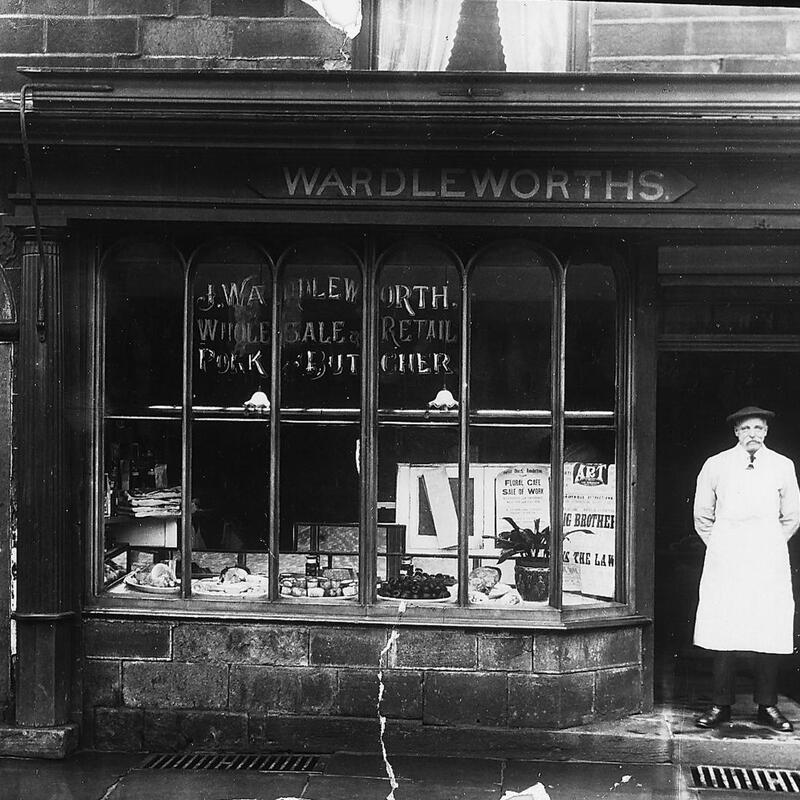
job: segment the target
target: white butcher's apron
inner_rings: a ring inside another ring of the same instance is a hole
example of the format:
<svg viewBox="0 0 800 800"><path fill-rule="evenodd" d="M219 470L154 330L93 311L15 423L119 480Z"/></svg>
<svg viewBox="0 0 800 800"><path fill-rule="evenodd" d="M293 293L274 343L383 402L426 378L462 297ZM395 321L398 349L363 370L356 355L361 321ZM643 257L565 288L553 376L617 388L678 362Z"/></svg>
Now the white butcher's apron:
<svg viewBox="0 0 800 800"><path fill-rule="evenodd" d="M738 446L708 460L699 477L695 504L696 524L699 504L713 496L715 503L710 530L698 531L707 545L699 592L699 602L695 626L694 643L703 648L722 651L751 651L769 653L792 653L794 606L787 542L787 530L792 533L792 523L787 521L783 506L792 507L792 514L797 515L797 484L792 461L763 447L757 452L754 469L747 469L748 457L743 448Z"/></svg>

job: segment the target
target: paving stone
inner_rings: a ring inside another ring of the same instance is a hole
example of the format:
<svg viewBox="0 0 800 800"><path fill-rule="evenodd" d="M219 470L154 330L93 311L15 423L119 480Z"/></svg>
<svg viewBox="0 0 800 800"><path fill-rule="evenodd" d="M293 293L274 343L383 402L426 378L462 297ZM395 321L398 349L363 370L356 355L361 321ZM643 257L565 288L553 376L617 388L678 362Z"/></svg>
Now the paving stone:
<svg viewBox="0 0 800 800"><path fill-rule="evenodd" d="M515 635L495 635L483 634L478 637L478 670L487 670L518 671L528 672L532 671L532 660L533 640L531 636Z"/></svg>
<svg viewBox="0 0 800 800"><path fill-rule="evenodd" d="M589 672L564 675L509 675L509 726L547 728L560 728L590 720L593 712L594 674Z"/></svg>
<svg viewBox="0 0 800 800"><path fill-rule="evenodd" d="M148 751L169 752L192 748L203 750L237 751L247 747L248 735L248 722L246 714L200 711L152 711L146 710L144 722L144 746Z"/></svg>
<svg viewBox="0 0 800 800"><path fill-rule="evenodd" d="M429 630L405 629L400 632L397 640L394 661L390 651L390 665L394 667L458 669L475 669L477 665L477 635L468 631L454 630Z"/></svg>
<svg viewBox="0 0 800 800"><path fill-rule="evenodd" d="M63 759L71 754L78 747L79 731L76 724L71 723L66 725L43 728L25 728L12 725L0 724L0 757L20 758ZM0 786L6 785L0 780Z"/></svg>
<svg viewBox="0 0 800 800"><path fill-rule="evenodd" d="M89 657L127 659L170 658L170 625L166 623L143 622L135 620L90 620L83 626L84 653Z"/></svg>
<svg viewBox="0 0 800 800"><path fill-rule="evenodd" d="M418 782L441 783L451 786L465 784L489 787L502 785L503 761L500 759L485 759L398 755L390 754L390 761L397 780ZM386 774L385 763L380 755L337 753L326 761L325 775L342 775L383 778Z"/></svg>
<svg viewBox="0 0 800 800"><path fill-rule="evenodd" d="M310 663L324 665L359 666L377 668L381 662L380 654L386 644L388 636L386 630L381 628L356 628L352 627L342 628L313 628L310 632L309 654Z"/></svg>
<svg viewBox="0 0 800 800"><path fill-rule="evenodd" d="M44 48L44 24L42 19L29 19L1 18L0 23L0 40L3 44L3 53L7 55L21 53L42 53ZM20 60L17 56L16 60L18 65Z"/></svg>
<svg viewBox="0 0 800 800"><path fill-rule="evenodd" d="M274 774L254 772L228 772L180 770L154 771L146 770L134 770L122 778L116 785L108 800L207 800L220 800L224 798L240 798L250 800L272 800L301 797L307 780L307 775Z"/></svg>
<svg viewBox="0 0 800 800"><path fill-rule="evenodd" d="M382 798L387 796L391 788L389 781L376 778L337 777L319 776L315 775L310 777L304 797L328 800L354 800L362 798ZM496 800L498 796L498 787L451 786L437 783L400 781L400 787L396 791L398 799L407 800Z"/></svg>
<svg viewBox="0 0 800 800"><path fill-rule="evenodd" d="M691 37L685 48L686 55L708 53L732 55L741 54L747 55L762 54L772 57L786 52L786 29L783 22L774 20L752 20L732 19L730 20L692 20L691 25Z"/></svg>
<svg viewBox="0 0 800 800"><path fill-rule="evenodd" d="M422 697L423 677L421 672L394 670L383 670L384 693L381 704L381 712L383 716L395 718L422 718ZM357 670L339 670L338 707L340 715L367 717L378 714L377 705L379 685L377 671Z"/></svg>
<svg viewBox="0 0 800 800"><path fill-rule="evenodd" d="M96 708L94 714L94 746L99 750L122 752L140 752L143 748L143 735L144 717L142 709L116 708L112 709Z"/></svg>
<svg viewBox="0 0 800 800"><path fill-rule="evenodd" d="M27 15L39 15L54 16L58 15L87 16L89 8L89 0L25 0L21 3L22 8L13 13L23 13Z"/></svg>
<svg viewBox="0 0 800 800"><path fill-rule="evenodd" d="M175 0L177 12L178 16L207 16L210 12L210 0Z"/></svg>
<svg viewBox="0 0 800 800"><path fill-rule="evenodd" d="M123 699L126 706L157 708L215 709L226 708L228 699L228 674L226 665L206 664L189 664L170 662L124 662L123 667Z"/></svg>
<svg viewBox="0 0 800 800"><path fill-rule="evenodd" d="M613 714L617 716L640 711L642 702L642 677L641 668L630 668L603 670L598 670L595 676L595 712L599 715Z"/></svg>
<svg viewBox="0 0 800 800"><path fill-rule="evenodd" d="M219 19L208 19L197 17L170 19L147 19L142 21L142 54L147 55L199 56L210 57L220 56L225 57L230 56L230 34L227 22Z"/></svg>
<svg viewBox="0 0 800 800"><path fill-rule="evenodd" d="M252 712L303 714L336 714L336 671L331 669L321 669L280 667L234 666L231 672L230 709Z"/></svg>
<svg viewBox="0 0 800 800"><path fill-rule="evenodd" d="M639 800L671 800L682 795L678 770L671 765L615 764L599 764L572 762L541 762L509 761L506 766L503 787L504 791L519 791L541 782L551 798L572 798L584 800L599 800L607 798L635 798Z"/></svg>
<svg viewBox="0 0 800 800"><path fill-rule="evenodd" d="M210 0L209 12L213 16L248 17L280 17L284 15L284 0ZM313 15L310 8L309 16Z"/></svg>
<svg viewBox="0 0 800 800"><path fill-rule="evenodd" d="M231 23L233 37L230 54L235 57L257 58L268 55L279 56L309 56L334 58L338 56L343 45L350 46L344 42L343 34L335 29L320 18L311 19L285 18L272 20L236 20Z"/></svg>
<svg viewBox="0 0 800 800"><path fill-rule="evenodd" d="M534 638L533 668L535 672L550 672L559 673L595 669L612 665L640 663L641 657L641 632L639 628L624 627L596 630L536 634Z"/></svg>
<svg viewBox="0 0 800 800"><path fill-rule="evenodd" d="M121 672L121 662L113 661L85 659L83 666L83 702L85 706L101 706L112 707L121 705L122 701Z"/></svg>
<svg viewBox="0 0 800 800"><path fill-rule="evenodd" d="M120 16L124 15L131 16L170 16L173 12L173 0L93 0L92 15L99 16ZM50 0L43 0L44 3Z"/></svg>
<svg viewBox="0 0 800 800"><path fill-rule="evenodd" d="M48 21L47 53L138 53L138 20L134 18L55 18Z"/></svg>
<svg viewBox="0 0 800 800"><path fill-rule="evenodd" d="M176 626L173 635L173 656L176 661L217 663L289 665L308 665L308 629L288 626L260 626L188 623Z"/></svg>
<svg viewBox="0 0 800 800"><path fill-rule="evenodd" d="M500 726L505 725L508 719L507 696L507 675L499 673L427 672L425 676L423 719L425 723L440 725L477 725Z"/></svg>
<svg viewBox="0 0 800 800"><path fill-rule="evenodd" d="M63 760L51 760L23 758L3 759L0 763L0 795L5 800L83 800L107 797L106 792L122 775L142 761L142 754L127 754L90 752L78 752Z"/></svg>
<svg viewBox="0 0 800 800"><path fill-rule="evenodd" d="M351 717L288 716L249 714L249 742L251 747L263 751L327 753L342 750L360 753L378 753L380 749L380 728L377 717L364 719ZM404 726L419 724L405 721L392 721L391 725Z"/></svg>

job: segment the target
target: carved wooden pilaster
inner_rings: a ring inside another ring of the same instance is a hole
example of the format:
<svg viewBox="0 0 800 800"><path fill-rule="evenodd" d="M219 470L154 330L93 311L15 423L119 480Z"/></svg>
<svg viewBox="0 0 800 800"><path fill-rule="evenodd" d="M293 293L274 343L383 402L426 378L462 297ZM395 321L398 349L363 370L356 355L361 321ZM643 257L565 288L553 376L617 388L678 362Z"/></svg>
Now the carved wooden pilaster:
<svg viewBox="0 0 800 800"><path fill-rule="evenodd" d="M71 559L69 553L65 484L66 476L63 379L63 349L61 273L61 242L47 230L40 239L27 230L22 245L22 289L20 301L20 340L17 377L19 410L18 461L18 597L16 617L18 624L18 668L16 724L34 727L60 725L68 721L69 708L71 616L69 579Z"/></svg>

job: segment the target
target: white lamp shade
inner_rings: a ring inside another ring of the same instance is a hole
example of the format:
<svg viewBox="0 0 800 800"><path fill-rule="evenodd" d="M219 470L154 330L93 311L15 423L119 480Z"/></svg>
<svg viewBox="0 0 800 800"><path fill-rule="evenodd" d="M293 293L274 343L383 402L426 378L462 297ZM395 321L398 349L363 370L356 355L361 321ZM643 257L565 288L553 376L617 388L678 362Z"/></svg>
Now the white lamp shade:
<svg viewBox="0 0 800 800"><path fill-rule="evenodd" d="M444 388L439 391L434 399L428 403L429 408L441 410L451 410L457 408L459 404L457 400L453 396L449 389Z"/></svg>
<svg viewBox="0 0 800 800"><path fill-rule="evenodd" d="M268 412L270 409L270 402L268 397L263 391L258 390L253 393L250 399L245 402L244 405L245 410L250 410L264 412Z"/></svg>

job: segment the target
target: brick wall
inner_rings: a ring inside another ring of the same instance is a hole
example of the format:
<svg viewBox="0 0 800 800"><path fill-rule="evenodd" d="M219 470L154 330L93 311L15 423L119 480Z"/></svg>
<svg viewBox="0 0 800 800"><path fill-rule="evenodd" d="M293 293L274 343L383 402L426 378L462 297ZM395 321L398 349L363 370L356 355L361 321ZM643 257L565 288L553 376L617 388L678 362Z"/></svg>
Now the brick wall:
<svg viewBox="0 0 800 800"><path fill-rule="evenodd" d="M15 70L19 65L178 69L349 69L352 44L300 0L0 0L0 90L14 90L24 81ZM589 27L588 68L590 72L797 72L800 68L800 10L780 8L600 2L593 5ZM497 58L485 57L479 63L461 65L475 69L498 69Z"/></svg>
<svg viewBox="0 0 800 800"><path fill-rule="evenodd" d="M389 736L396 727L410 742L422 730L502 729L561 728L640 711L642 699L641 636L638 627L567 633L489 633L455 629L399 629L398 641L381 661L390 630L382 627L336 627L317 625L259 625L119 620L87 622L84 629L83 694L82 720L85 746L103 750L166 751L194 748L280 750L376 749L377 745L378 664L383 670L385 693L381 710L388 720Z"/></svg>
<svg viewBox="0 0 800 800"><path fill-rule="evenodd" d="M597 3L592 17L588 69L593 72L662 72L695 73L800 72L800 9L776 8L669 4Z"/></svg>
<svg viewBox="0 0 800 800"><path fill-rule="evenodd" d="M0 89L10 90L24 82L16 72L17 66L154 68L159 69L336 69L347 68L351 42L324 21L312 8L299 0L0 0Z"/></svg>

